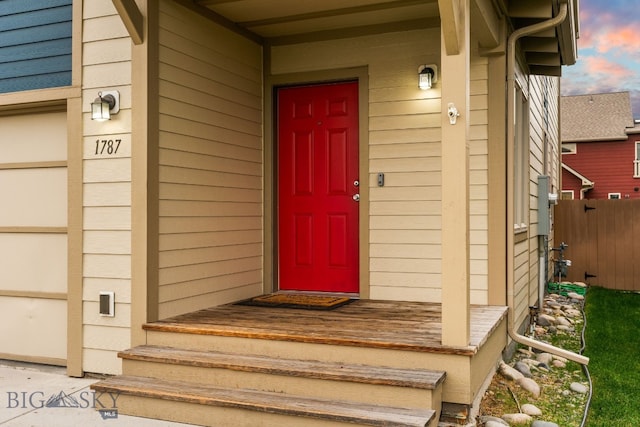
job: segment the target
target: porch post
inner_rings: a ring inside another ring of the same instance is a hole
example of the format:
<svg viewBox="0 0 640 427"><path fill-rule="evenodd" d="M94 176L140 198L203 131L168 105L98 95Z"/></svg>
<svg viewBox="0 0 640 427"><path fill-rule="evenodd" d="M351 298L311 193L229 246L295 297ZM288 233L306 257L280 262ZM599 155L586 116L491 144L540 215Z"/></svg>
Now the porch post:
<svg viewBox="0 0 640 427"><path fill-rule="evenodd" d="M442 344L452 346L467 346L470 341L470 283L469 260L469 144L470 28L469 16L470 6L469 0L439 0L442 35L441 60L442 102L441 142L442 174ZM454 125L450 120L450 109L458 110Z"/></svg>

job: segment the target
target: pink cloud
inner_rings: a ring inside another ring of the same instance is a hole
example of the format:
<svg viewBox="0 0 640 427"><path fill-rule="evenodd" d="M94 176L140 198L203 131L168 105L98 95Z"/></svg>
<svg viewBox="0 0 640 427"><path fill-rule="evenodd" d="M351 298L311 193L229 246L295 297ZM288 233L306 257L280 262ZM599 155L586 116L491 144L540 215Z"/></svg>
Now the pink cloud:
<svg viewBox="0 0 640 427"><path fill-rule="evenodd" d="M626 52L637 52L637 47L640 43L640 33L634 28L630 26L624 26L626 27L613 28L606 31L599 31L598 34L593 34L592 41L597 51L601 53L605 53L614 50L619 49Z"/></svg>
<svg viewBox="0 0 640 427"><path fill-rule="evenodd" d="M582 49L596 49L599 53L604 53L618 49L628 52L635 52L640 42L640 34L629 15L635 13L635 8L630 8L630 4L625 1L608 0L607 2L600 0L583 1L580 10L580 26L581 30L579 43Z"/></svg>
<svg viewBox="0 0 640 427"><path fill-rule="evenodd" d="M634 71L619 64L611 61L603 57L589 56L581 59L584 63L584 68L591 74L598 74L605 75L611 78L618 79L626 78L634 76Z"/></svg>

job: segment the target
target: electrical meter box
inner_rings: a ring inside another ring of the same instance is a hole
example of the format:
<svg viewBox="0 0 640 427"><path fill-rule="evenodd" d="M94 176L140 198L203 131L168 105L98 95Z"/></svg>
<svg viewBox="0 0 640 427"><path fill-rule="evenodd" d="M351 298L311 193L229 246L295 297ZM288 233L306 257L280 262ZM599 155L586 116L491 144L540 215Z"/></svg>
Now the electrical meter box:
<svg viewBox="0 0 640 427"><path fill-rule="evenodd" d="M550 208L550 202L555 204L557 201L557 195L553 195L549 193L549 176L541 175L538 178L538 219L537 234L547 236L550 234L551 223Z"/></svg>

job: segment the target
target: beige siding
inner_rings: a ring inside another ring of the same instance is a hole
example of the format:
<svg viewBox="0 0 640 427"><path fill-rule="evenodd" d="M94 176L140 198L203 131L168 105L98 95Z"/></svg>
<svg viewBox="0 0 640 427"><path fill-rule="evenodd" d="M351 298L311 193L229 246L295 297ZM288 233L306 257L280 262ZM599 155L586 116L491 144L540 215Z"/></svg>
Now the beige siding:
<svg viewBox="0 0 640 427"><path fill-rule="evenodd" d="M83 200L84 212L83 227L84 231L83 252L83 369L87 371L116 374L121 372L121 364L115 353L130 346L131 229L131 41L111 1L107 0L84 2L83 19L83 148ZM100 91L118 90L120 94L120 113L107 122L95 122L90 119L90 104ZM115 291L115 318L99 316L98 300L100 291ZM96 151L97 140L121 140L117 152Z"/></svg>
<svg viewBox="0 0 640 427"><path fill-rule="evenodd" d="M514 322L516 328L520 327L526 319L528 312L529 289L530 285L529 246L529 242L528 238L530 230L521 231L515 235L513 258L513 266ZM521 89L525 97L529 98L529 93L528 76L524 74L520 66L516 66L516 83ZM515 189L516 193L519 190ZM514 199L517 200L517 195Z"/></svg>
<svg viewBox="0 0 640 427"><path fill-rule="evenodd" d="M529 312L528 307L537 303L540 279L539 269L540 243L545 244L551 243L540 242L538 237L537 182L539 175L550 175L551 191L557 192L559 187L559 169L558 116L559 82L557 78L550 77L530 76L528 84L523 85L528 88L528 97L530 105L530 150L529 221L526 237L515 245L514 281L515 307L515 325L521 327L525 321Z"/></svg>
<svg viewBox="0 0 640 427"><path fill-rule="evenodd" d="M470 260L471 304L488 304L488 298L488 166L488 58L479 56L474 50L471 55L470 74L470 140L469 144L470 220Z"/></svg>
<svg viewBox="0 0 640 427"><path fill-rule="evenodd" d="M368 171L361 171L361 179L369 184L369 200L361 200L361 206L367 203L369 214L370 298L440 302L441 296L441 135L440 128L441 115L440 83L447 76L439 76L440 81L428 92L417 89L417 72L419 64L440 63L440 44L431 42L440 38L439 29L427 29L335 40L272 47L271 73L275 75L368 66L369 158ZM471 201L472 303L486 303L487 299L487 103L487 60L474 54L472 61L471 104ZM385 172L385 187L377 187L377 172Z"/></svg>
<svg viewBox="0 0 640 427"><path fill-rule="evenodd" d="M525 238L522 241L515 244L514 255L514 311L515 315L514 320L514 324L518 327L523 324L528 314L530 287L530 270L529 247L529 240Z"/></svg>
<svg viewBox="0 0 640 427"><path fill-rule="evenodd" d="M539 175L550 175L551 192L559 192L559 166L560 150L558 125L559 91L559 79L551 77L532 76L530 80L530 97L532 105L531 124L531 189L530 222L531 226L530 257L530 282L529 305L535 305L538 298L539 276L539 259L540 255L539 246L544 250L544 241L538 242L538 226L537 193L538 195L537 180Z"/></svg>
<svg viewBox="0 0 640 427"><path fill-rule="evenodd" d="M259 294L262 290L262 68L261 47L169 1L162 1L160 11L160 66L159 213L159 318L165 317Z"/></svg>

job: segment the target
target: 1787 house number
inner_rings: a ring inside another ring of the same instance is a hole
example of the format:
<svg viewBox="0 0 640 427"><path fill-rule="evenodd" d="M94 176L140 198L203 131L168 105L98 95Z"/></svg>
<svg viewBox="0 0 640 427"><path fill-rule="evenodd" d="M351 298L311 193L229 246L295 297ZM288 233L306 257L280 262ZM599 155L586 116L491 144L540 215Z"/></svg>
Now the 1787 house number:
<svg viewBox="0 0 640 427"><path fill-rule="evenodd" d="M95 155L105 155L103 154L111 155L116 154L121 143L123 139L97 139L95 143Z"/></svg>

